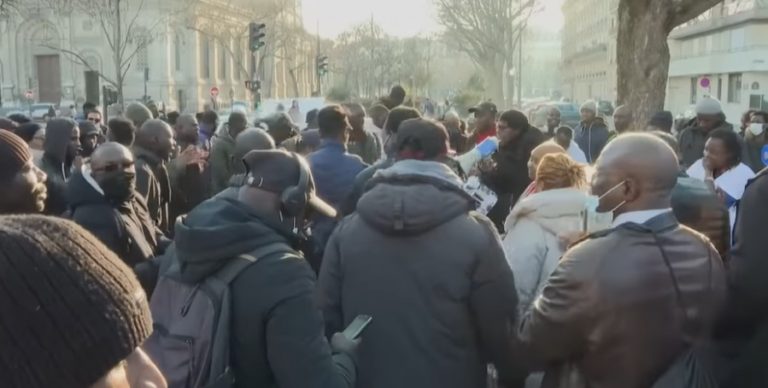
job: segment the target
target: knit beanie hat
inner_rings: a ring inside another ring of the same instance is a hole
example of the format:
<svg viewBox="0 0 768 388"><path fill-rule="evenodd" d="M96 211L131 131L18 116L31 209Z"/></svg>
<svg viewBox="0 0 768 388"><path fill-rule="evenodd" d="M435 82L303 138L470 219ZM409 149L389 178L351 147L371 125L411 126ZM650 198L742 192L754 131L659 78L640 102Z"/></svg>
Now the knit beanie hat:
<svg viewBox="0 0 768 388"><path fill-rule="evenodd" d="M0 182L6 182L11 178L18 174L26 163L32 159L31 153L26 142L14 133L2 130L0 133Z"/></svg>
<svg viewBox="0 0 768 388"><path fill-rule="evenodd" d="M32 388L40 387L81 388L91 386L129 356L151 334L152 324L146 296L131 270L96 238L73 222L61 219L36 215L32 216L0 216L0 305L0 374L3 387L17 387Z"/></svg>
<svg viewBox="0 0 768 388"><path fill-rule="evenodd" d="M594 100L589 100L582 104L580 108L580 111L585 111L583 110L591 111L595 113L597 113L597 104Z"/></svg>
<svg viewBox="0 0 768 388"><path fill-rule="evenodd" d="M704 115L716 115L722 113L722 107L720 102L716 99L708 97L705 97L698 102L696 106L696 113Z"/></svg>

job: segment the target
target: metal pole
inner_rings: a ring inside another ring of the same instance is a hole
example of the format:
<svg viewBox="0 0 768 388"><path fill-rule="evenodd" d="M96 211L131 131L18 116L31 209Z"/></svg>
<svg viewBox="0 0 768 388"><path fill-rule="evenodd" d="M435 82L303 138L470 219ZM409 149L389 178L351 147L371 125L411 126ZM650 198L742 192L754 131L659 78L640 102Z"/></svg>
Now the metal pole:
<svg viewBox="0 0 768 388"><path fill-rule="evenodd" d="M522 68L523 63L522 58L522 50L524 34L524 28L520 33L520 37L518 45L519 45L518 50L518 59L517 82L517 99L519 107L522 108L522 73L523 75Z"/></svg>

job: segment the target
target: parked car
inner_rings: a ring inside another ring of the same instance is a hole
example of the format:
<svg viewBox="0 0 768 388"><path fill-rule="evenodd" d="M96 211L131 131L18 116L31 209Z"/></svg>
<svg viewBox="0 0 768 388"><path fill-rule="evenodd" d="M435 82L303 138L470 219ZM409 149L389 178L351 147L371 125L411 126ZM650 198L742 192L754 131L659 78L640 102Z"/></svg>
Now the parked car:
<svg viewBox="0 0 768 388"><path fill-rule="evenodd" d="M612 103L608 101L599 101L598 104L598 113L606 117L612 116L614 112L614 108Z"/></svg>
<svg viewBox="0 0 768 388"><path fill-rule="evenodd" d="M47 121L49 118L51 109L52 107L57 117L59 112L55 105L51 103L39 103L37 104L33 104L30 109L31 111L31 116L32 120L43 121Z"/></svg>
<svg viewBox="0 0 768 388"><path fill-rule="evenodd" d="M561 115L561 124L569 126L573 128L577 126L581 120L580 116L579 107L573 103L563 102L560 102L549 105L552 107L557 108Z"/></svg>

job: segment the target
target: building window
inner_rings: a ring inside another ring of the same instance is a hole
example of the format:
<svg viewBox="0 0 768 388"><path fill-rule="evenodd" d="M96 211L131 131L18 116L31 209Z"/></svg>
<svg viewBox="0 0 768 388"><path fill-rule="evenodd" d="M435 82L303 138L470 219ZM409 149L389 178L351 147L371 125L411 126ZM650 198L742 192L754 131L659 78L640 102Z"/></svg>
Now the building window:
<svg viewBox="0 0 768 388"><path fill-rule="evenodd" d="M728 103L740 103L741 101L742 78L742 74L739 73L735 74L729 74L728 83Z"/></svg>
<svg viewBox="0 0 768 388"><path fill-rule="evenodd" d="M181 71L181 50L182 40L181 35L177 33L176 35L175 33L174 46L174 56L175 70L177 71Z"/></svg>
<svg viewBox="0 0 768 388"><path fill-rule="evenodd" d="M206 79L210 79L210 43L208 37L201 35L201 51L202 73L202 78Z"/></svg>
<svg viewBox="0 0 768 388"><path fill-rule="evenodd" d="M220 44L219 47L219 71L218 71L220 79L227 79L227 57L228 53L226 49L224 44Z"/></svg>
<svg viewBox="0 0 768 388"><path fill-rule="evenodd" d="M698 81L698 77L692 77L690 80L690 103L692 104L696 104L697 102Z"/></svg>

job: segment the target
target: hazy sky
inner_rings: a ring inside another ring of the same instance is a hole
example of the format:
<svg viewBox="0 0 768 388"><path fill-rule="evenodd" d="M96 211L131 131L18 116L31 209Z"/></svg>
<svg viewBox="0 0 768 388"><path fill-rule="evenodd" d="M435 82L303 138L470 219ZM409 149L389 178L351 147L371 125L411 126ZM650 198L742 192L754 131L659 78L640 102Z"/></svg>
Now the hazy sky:
<svg viewBox="0 0 768 388"><path fill-rule="evenodd" d="M359 23L370 21L372 15L375 22L381 25L387 33L399 36L410 36L438 31L439 27L435 20L435 14L433 6L433 0L302 0L305 28L310 31L315 32L318 28L319 21L319 31L322 36L331 38ZM531 24L552 30L557 30L562 26L563 18L560 8L563 0L539 0L545 9L534 17Z"/></svg>

